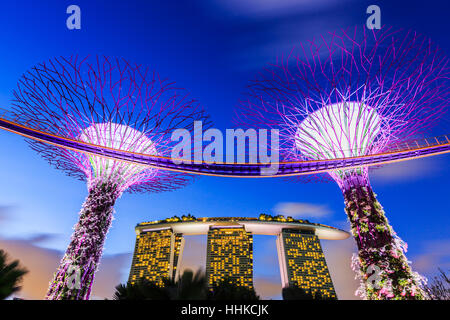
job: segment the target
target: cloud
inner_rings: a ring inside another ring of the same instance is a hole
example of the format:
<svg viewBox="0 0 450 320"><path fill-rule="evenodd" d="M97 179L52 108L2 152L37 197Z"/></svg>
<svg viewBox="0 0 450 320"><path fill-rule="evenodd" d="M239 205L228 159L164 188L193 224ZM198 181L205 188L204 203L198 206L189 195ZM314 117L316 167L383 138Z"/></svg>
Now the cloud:
<svg viewBox="0 0 450 320"><path fill-rule="evenodd" d="M330 214L331 212L326 206L322 205L317 205L308 203L292 202L281 202L276 205L273 210L277 214L288 216L305 218L312 217L322 217Z"/></svg>
<svg viewBox="0 0 450 320"><path fill-rule="evenodd" d="M269 24L264 21L256 21L252 24L243 26L239 25L233 27L241 32L232 40L232 46L240 49L227 52L228 56L229 62L233 67L246 72L259 70L268 66L267 64L276 64L281 58L285 59L290 55L298 55L303 56L300 45L308 45L309 41L315 40L316 42L320 42L321 37L327 37L329 32L350 25L347 21L346 16L341 14L333 15L325 12L320 14L292 16L287 18L273 18ZM295 67L295 61L292 57L290 63Z"/></svg>
<svg viewBox="0 0 450 320"><path fill-rule="evenodd" d="M424 177L429 177L430 175L434 175L440 171L440 168L445 168L447 164L443 162L440 158L432 157L434 158L428 157L429 158L424 158L388 164L372 170L370 176L373 181L384 182L407 182L419 180Z"/></svg>
<svg viewBox="0 0 450 320"><path fill-rule="evenodd" d="M278 277L277 279L270 277L255 277L254 280L254 284L255 290L260 297L260 298L265 300L270 299L281 299L281 294L282 290L281 281Z"/></svg>
<svg viewBox="0 0 450 320"><path fill-rule="evenodd" d="M37 244L55 237L55 235L41 234L29 239L0 239L0 247L6 251L12 260L19 260L21 265L30 272L23 278L22 289L17 295L26 299L38 300L44 298L50 281L59 264L59 262L63 255L63 252L56 250L39 247ZM129 258L131 254L127 254L107 255L103 256L98 272L96 274L92 292L92 297L102 299L107 298L111 298L114 292L114 287L120 283L121 275L121 270L124 266L124 264L129 262Z"/></svg>
<svg viewBox="0 0 450 320"><path fill-rule="evenodd" d="M334 285L339 299L360 299L353 294L359 285L358 281L354 279L355 275L350 266L351 258L352 254L358 252L353 239L350 238L346 240L336 241L322 241L322 246ZM445 239L441 240L425 241L422 246L423 253L413 256L407 256L412 262L412 269L417 272L428 277L429 281L431 276L437 274L439 268L445 270L449 270L450 266L450 239Z"/></svg>
<svg viewBox="0 0 450 320"><path fill-rule="evenodd" d="M95 277L95 281L93 287L93 293L91 298L92 300L97 298L102 299L106 298L111 299L115 291L115 287L120 283L123 276L122 270L126 270L127 276L130 268L130 259L133 253L122 253L120 254L110 255L106 255L102 258L101 263Z"/></svg>
<svg viewBox="0 0 450 320"><path fill-rule="evenodd" d="M341 5L350 0L216 0L214 1L208 2L223 12L221 14L229 14L233 16L239 15L248 18L269 18L297 14L304 14L311 13L332 8L339 4Z"/></svg>
<svg viewBox="0 0 450 320"><path fill-rule="evenodd" d="M227 41L227 46L232 49L224 51L225 59L234 70L246 72L258 70L270 63L274 63L278 57L289 55L294 47L342 27L347 27L355 23L360 24L360 16L355 21L346 5L355 1L353 0L214 0L212 1L202 1L201 8L209 19L213 19L213 23L233 33L233 37Z"/></svg>
<svg viewBox="0 0 450 320"><path fill-rule="evenodd" d="M10 206L0 206L0 223L2 224L13 219L11 213L14 207Z"/></svg>
<svg viewBox="0 0 450 320"><path fill-rule="evenodd" d="M353 239L351 238L345 240L329 241L321 241L322 246L331 277L339 300L355 300L360 299L354 294L360 284L355 278L355 273L351 268L351 258L353 254L357 252L357 248Z"/></svg>
<svg viewBox="0 0 450 320"><path fill-rule="evenodd" d="M430 274L437 273L439 267L440 268L447 271L450 267L450 239L445 239L443 240L437 240L427 241L423 243L423 249L424 253L417 255L412 258L412 266L413 270L418 272L422 274Z"/></svg>

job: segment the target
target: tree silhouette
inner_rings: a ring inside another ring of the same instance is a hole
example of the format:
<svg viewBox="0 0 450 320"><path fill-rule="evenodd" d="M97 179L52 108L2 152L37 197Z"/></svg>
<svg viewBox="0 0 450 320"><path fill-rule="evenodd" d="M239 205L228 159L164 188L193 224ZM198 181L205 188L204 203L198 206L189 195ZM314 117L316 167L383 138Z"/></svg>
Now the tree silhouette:
<svg viewBox="0 0 450 320"><path fill-rule="evenodd" d="M209 292L208 296L208 300L259 300L260 298L256 293L254 289L238 285L235 280L229 278L225 278L224 280L214 285Z"/></svg>
<svg viewBox="0 0 450 320"><path fill-rule="evenodd" d="M283 288L282 293L283 300L335 300L332 298L325 297L319 292L313 293L302 288L294 286L291 286Z"/></svg>
<svg viewBox="0 0 450 320"><path fill-rule="evenodd" d="M200 270L195 273L190 270L185 270L181 276L176 281L167 278L163 279L163 286L161 287L154 282L149 281L146 279L141 279L137 282L133 284L129 283L116 286L116 290L113 298L115 300L260 300L254 289L237 285L235 281L230 278L226 278L221 282L208 289L206 275Z"/></svg>
<svg viewBox="0 0 450 320"><path fill-rule="evenodd" d="M21 289L20 284L24 275L29 272L27 270L19 267L19 261L15 260L10 263L7 262L8 258L7 254L4 250L0 250L0 300L5 299Z"/></svg>
<svg viewBox="0 0 450 320"><path fill-rule="evenodd" d="M172 296L177 300L203 300L206 298L207 290L207 282L205 274L199 269L195 274L190 270L185 270L181 276L175 284L172 280L171 285L166 285L167 290L172 290Z"/></svg>
<svg viewBox="0 0 450 320"><path fill-rule="evenodd" d="M205 300L207 291L206 282L206 278L203 272L199 270L195 274L190 270L185 270L181 276L176 281L167 278L163 279L164 286L162 288L155 283L143 278L134 284L128 283L125 285L121 284L116 287L116 291L113 297L114 300Z"/></svg>
<svg viewBox="0 0 450 320"><path fill-rule="evenodd" d="M439 276L435 276L432 283L428 284L425 288L426 291L430 298L430 299L437 300L450 300L450 279L446 274L444 271L439 268L438 269L440 273Z"/></svg>
<svg viewBox="0 0 450 320"><path fill-rule="evenodd" d="M128 282L126 285L122 284L116 285L116 290L113 296L113 300L168 300L170 299L168 294L164 288L159 287L153 282L151 282L143 278L136 283L132 284Z"/></svg>

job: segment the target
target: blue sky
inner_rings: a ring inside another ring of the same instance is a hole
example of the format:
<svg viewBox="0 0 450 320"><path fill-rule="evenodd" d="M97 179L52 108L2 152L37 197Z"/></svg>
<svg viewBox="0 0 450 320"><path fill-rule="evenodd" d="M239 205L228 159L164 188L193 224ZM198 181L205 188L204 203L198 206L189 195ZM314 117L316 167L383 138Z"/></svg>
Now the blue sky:
<svg viewBox="0 0 450 320"><path fill-rule="evenodd" d="M232 127L232 112L247 83L259 69L300 42L338 28L365 24L367 5L377 4L381 7L382 24L414 29L429 36L449 54L450 44L448 37L448 6L445 1L428 1L426 6L410 1L310 0L264 0L154 1L25 1L3 2L0 14L0 107L8 109L18 77L30 67L50 57L73 54L102 54L121 57L150 67L186 88L210 113L215 127L222 130ZM104 297L111 288L103 283L126 281L135 239L134 226L139 222L188 213L198 216L258 216L261 212L272 213L279 202L309 203L311 210L299 212L297 217L348 229L342 196L335 182L302 184L280 179L241 179L202 177L187 187L170 193L130 195L125 193L117 203L115 220L106 240L104 264L100 268L94 293ZM31 272L24 286L24 296L37 298L42 293L67 245L81 205L87 193L85 184L68 177L50 166L30 149L21 137L2 131L0 135L1 154L0 161L0 245L28 265ZM374 171L371 177L373 187L395 230L409 245L408 256L422 273L432 276L437 267L450 268L450 239L449 234L450 154L392 165ZM255 280L264 297L277 297L280 284L274 238L257 236L255 240ZM322 241L339 297L352 298L354 284L349 266L353 243L349 240L334 243ZM205 255L205 237L192 237L187 240L184 267L199 265ZM66 7L71 4L79 4L82 14L82 30L67 30L66 25ZM450 133L449 120L437 126L430 135ZM48 262L45 266L37 263L39 257ZM31 280L39 275L44 281Z"/></svg>

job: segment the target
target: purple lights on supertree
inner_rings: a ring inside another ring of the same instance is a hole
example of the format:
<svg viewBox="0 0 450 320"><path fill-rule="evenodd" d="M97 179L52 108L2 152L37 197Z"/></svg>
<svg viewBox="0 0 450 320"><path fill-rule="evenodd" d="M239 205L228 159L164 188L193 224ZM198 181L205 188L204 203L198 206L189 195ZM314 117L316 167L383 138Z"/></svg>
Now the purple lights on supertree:
<svg viewBox="0 0 450 320"><path fill-rule="evenodd" d="M449 73L448 60L443 52L427 38L414 32L398 31L385 27L380 30L351 28L332 33L294 49L289 55L266 67L249 86L247 98L242 100L236 115L238 125L280 128L280 156L284 160L320 160L356 157L381 153L391 150L395 145L423 133L438 120L445 111L449 101L448 87ZM336 170L328 173L338 184L344 196L346 210L358 249L358 256L352 264L362 282L358 294L368 299L425 299L421 286L422 278L412 270L405 256L406 244L400 240L390 225L370 185L367 167ZM374 281L369 277L375 273Z"/></svg>
<svg viewBox="0 0 450 320"><path fill-rule="evenodd" d="M204 126L209 126L209 120L201 106L184 90L145 67L133 64L123 59L113 59L102 56L84 57L73 56L66 58L56 58L37 65L22 76L14 93L15 99L13 111L17 121L33 128L95 145L139 153L169 157L174 142L169 138L173 130L183 128L193 132L193 121L203 121ZM83 205L69 245L47 293L47 299L88 299L101 256L105 239L113 217L115 201L125 192L157 192L170 190L187 185L193 176L123 162L107 158L72 151L28 139L30 146L58 169L87 182L89 193Z"/></svg>

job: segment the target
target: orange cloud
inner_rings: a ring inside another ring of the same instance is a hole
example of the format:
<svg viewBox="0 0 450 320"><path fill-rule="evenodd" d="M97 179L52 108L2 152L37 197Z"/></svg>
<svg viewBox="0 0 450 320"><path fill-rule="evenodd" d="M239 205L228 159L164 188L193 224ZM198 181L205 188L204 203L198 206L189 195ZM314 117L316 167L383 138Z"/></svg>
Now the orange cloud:
<svg viewBox="0 0 450 320"><path fill-rule="evenodd" d="M269 278L255 277L254 280L254 284L255 290L262 300L263 299L281 299L282 288L281 284L281 280L278 278L272 277L274 278Z"/></svg>
<svg viewBox="0 0 450 320"><path fill-rule="evenodd" d="M418 271L422 274L433 274L438 272L438 268L445 270L450 269L450 239L443 239L439 240L425 241L422 246L423 248L423 253L413 257L412 262L412 267L414 271Z"/></svg>
<svg viewBox="0 0 450 320"><path fill-rule="evenodd" d="M42 241L48 239L49 235L43 235L30 239L0 239L0 247L6 251L12 260L19 260L22 266L26 268L29 272L23 279L22 290L16 295L26 299L37 300L44 298L50 281L57 268L63 253L59 251L40 247L37 244ZM114 292L114 287L121 282L121 270L129 260L130 254L120 254L111 256L106 255L102 259L99 271L97 272L91 296L91 299L98 299L111 298Z"/></svg>

